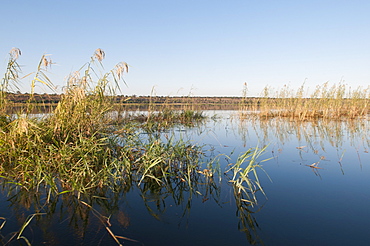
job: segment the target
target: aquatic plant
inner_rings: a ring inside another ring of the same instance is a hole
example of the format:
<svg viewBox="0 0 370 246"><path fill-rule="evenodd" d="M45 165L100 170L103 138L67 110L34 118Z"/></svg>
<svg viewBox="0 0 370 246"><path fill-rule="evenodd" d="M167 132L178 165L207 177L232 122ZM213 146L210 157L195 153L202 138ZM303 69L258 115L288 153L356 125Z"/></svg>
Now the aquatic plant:
<svg viewBox="0 0 370 246"><path fill-rule="evenodd" d="M148 211L153 217L159 220L166 209L166 202L170 198L170 203L184 208L179 220L190 213L193 197L200 197L203 203L210 199L220 203L221 186L220 173L216 170L218 158L214 158L201 167L198 155L203 153L200 148L190 146L186 149L172 147L173 139L167 147L162 146L167 143L159 141L153 143L150 139L147 144L143 144L143 149L136 162L131 169L131 176L118 172L125 180L118 180L114 183L93 186L79 193L64 191L56 193L41 184L37 189L28 188L20 183L2 179L3 190L7 192L14 210L21 228L15 233L4 235L4 242L8 243L14 240L23 240L29 245L34 239L30 230L41 230L47 240L51 242L58 239L57 233L47 230L51 225L51 219L56 213L59 221L67 221L73 228L77 240L89 241L86 231L93 226L97 231L106 230L108 234L101 234L101 240L107 241L111 237L119 246L124 241L135 241L137 240L116 234L115 230L111 227L113 223L129 223L119 221L118 206L118 201L120 197L130 190L135 189L139 192ZM255 222L252 215L254 211L248 207L254 205L236 190L238 186L233 184L237 208L237 213L240 219L239 229L244 232L250 242L259 241ZM240 167L236 171L242 173L242 165L248 162L250 154L244 156L240 156L236 164ZM249 172L253 172L254 166L249 165ZM258 154L250 159L256 161ZM25 207L28 213L16 211L21 211ZM177 151L183 151L181 155L176 154ZM145 151L144 148L153 148L149 151ZM64 189L67 183L60 184ZM234 180L239 178L237 173ZM181 143L176 144L183 147ZM149 159L154 156L154 160Z"/></svg>
<svg viewBox="0 0 370 246"><path fill-rule="evenodd" d="M129 72L127 63L119 63L111 70L107 72L100 72L103 68L101 63L105 55L104 51L97 49L89 61L78 71L70 75L67 80L67 85L59 103L47 116L40 118L34 118L29 115L36 81L50 87L54 86L46 74L48 67L52 64L51 60L44 55L41 59L34 77L31 83L32 90L26 112L7 118L3 113L0 134L0 159L2 163L0 171L2 177L10 182L13 182L28 190L46 188L57 194L68 192L84 193L94 187L110 186L114 187L118 183L130 183L128 179L137 181L138 185L143 184L150 180L155 180L158 185L169 184L176 179L186 183L190 189L196 179L203 153L201 146L197 146L181 139L175 141L173 137L160 138L158 133L162 129L178 124L186 125L204 119L202 113L191 110L175 111L164 109L159 112L153 112L144 120L144 124L133 124L132 120L120 122L110 114L114 104L113 97L119 89L119 83L124 72ZM13 67L9 65L9 74L17 74L18 66ZM14 53L11 58L9 63L14 63L18 53ZM144 140L139 134L143 131L149 134Z"/></svg>
<svg viewBox="0 0 370 246"><path fill-rule="evenodd" d="M276 90L268 86L266 86L258 99L254 100L250 100L246 103L242 104L241 111L243 117L252 117L256 116L264 118L282 117L297 121L325 118L326 119L349 119L366 116L369 113L370 87L366 88L359 87L354 89L343 84L335 84L330 87L328 82L319 85L310 93L308 88L304 84L296 90L291 89L287 84L281 90Z"/></svg>
<svg viewBox="0 0 370 246"><path fill-rule="evenodd" d="M33 107L32 98L36 81L51 87L53 85L44 73L51 62L43 55L32 83L32 91L25 113L16 115L11 119L3 114L0 134L1 142L0 150L1 172L3 177L20 184L27 189L37 188L44 184L55 192L60 192L60 186L80 192L103 183L107 178L103 174L107 175L117 162L112 156L114 143L107 138L110 131L109 119L105 116L112 104L109 95L114 92L115 86L123 73L122 64L117 65L114 69L93 81L92 70L92 65L102 58L102 51L97 50L91 60L84 67L84 76L80 78L76 76L70 76L64 96L55 109L46 117L39 119L30 117L29 111ZM15 74L17 67L10 66L8 74ZM116 84L109 84L111 77ZM9 63L14 63L13 55Z"/></svg>
<svg viewBox="0 0 370 246"><path fill-rule="evenodd" d="M129 71L127 63L119 63L111 70L105 73L101 63L105 55L104 51L97 49L89 61L79 70L68 77L64 93L55 108L50 108L49 114L42 117L31 117L34 106L33 99L36 83L53 88L53 84L47 76L47 69L53 64L49 56L43 55L31 82L31 93L24 109L13 115L6 115L6 109L11 106L6 97L11 85L16 86L19 81L20 66L16 62L21 51L17 50L11 55L6 73L1 83L0 140L0 179L6 184L12 185L13 189L42 196L49 202L54 198L72 196L78 200L79 205L97 214L90 203L83 201L81 197L105 195L104 190L114 193L126 191L134 186L142 190L144 202L147 193L166 193L171 195L178 204L187 199L188 208L193 195L201 195L205 200L212 196L216 201L219 189L213 176L218 172L213 164L217 159L205 162L203 146L199 146L188 140L180 139L168 134L162 135L162 130L178 124L190 126L205 119L202 113L189 108L179 111L164 109L160 112L152 112L143 122L125 121L113 116L114 96L120 88L124 73ZM263 151L254 152L249 150L239 158L235 165L229 168L235 172L231 180L242 200L256 204L255 185L261 189L256 172L256 160ZM27 244L31 242L22 234L32 221L44 214L44 206L31 213L28 218L24 218L21 228L17 234L17 239L23 239ZM107 226L107 230L118 244L118 238ZM249 175L250 172L254 173L255 182ZM241 166L244 162L249 162L246 168ZM185 200L185 193L190 194Z"/></svg>
<svg viewBox="0 0 370 246"><path fill-rule="evenodd" d="M243 153L237 158L236 162L228 165L229 169L225 173L227 174L232 171L232 176L228 177L230 178L229 182L232 183L234 190L234 195L236 199L242 202L246 202L252 205L257 203L256 192L260 191L265 194L259 180L257 173L257 169L263 170L260 163L270 160L271 158L260 160L259 161L259 157L266 151L267 145L262 148L256 147L250 149ZM251 175L255 176L252 179Z"/></svg>
<svg viewBox="0 0 370 246"><path fill-rule="evenodd" d="M181 126L194 127L203 123L206 118L202 111L184 110L176 110L168 108L165 106L156 111L145 114L139 114L131 113L127 115L121 119L121 124L123 123L125 124L129 122L137 122L142 129L149 133L164 131L177 126Z"/></svg>

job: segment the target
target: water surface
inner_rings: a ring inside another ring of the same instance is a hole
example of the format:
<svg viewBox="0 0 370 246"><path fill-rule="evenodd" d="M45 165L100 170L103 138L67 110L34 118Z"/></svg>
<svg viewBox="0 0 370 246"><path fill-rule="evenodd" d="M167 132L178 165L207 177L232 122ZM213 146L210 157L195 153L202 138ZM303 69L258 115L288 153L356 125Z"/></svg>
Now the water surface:
<svg viewBox="0 0 370 246"><path fill-rule="evenodd" d="M9 189L13 186L5 184L0 199L0 216L7 220L1 231L4 245L27 219L29 215L39 212L25 229L23 234L33 245L117 245L99 218L103 216L108 217L111 224L109 229L115 234L126 238L118 239L126 245L368 245L370 240L368 229L370 225L370 190L369 123L368 119L352 121L322 121L297 123L279 119L260 121L256 119L240 119L238 111L206 111L207 115L212 116L205 124L195 128L183 127L176 127L162 136L175 134L176 138L190 139L192 143L204 145L205 161L218 157L221 173L221 181L217 178L211 183L200 183L193 192L179 188L174 191L162 190L152 190L148 187L132 186L116 194L103 189L93 197L85 201L93 204L94 210L79 202L77 198L61 196L41 208L36 204L44 204L47 198L47 194L40 196ZM258 169L258 176L266 196L259 192L257 194L258 204L252 207L245 204L241 207L236 202L231 184L223 174L229 164L234 162L238 155L253 147L269 145L261 160L271 158L269 161L261 163L265 173ZM11 245L26 244L20 239L11 241Z"/></svg>

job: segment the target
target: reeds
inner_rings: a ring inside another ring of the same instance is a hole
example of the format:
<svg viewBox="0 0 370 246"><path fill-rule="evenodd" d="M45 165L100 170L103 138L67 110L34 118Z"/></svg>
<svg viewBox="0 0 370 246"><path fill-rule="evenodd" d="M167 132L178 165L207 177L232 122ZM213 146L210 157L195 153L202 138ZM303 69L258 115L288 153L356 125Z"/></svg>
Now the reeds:
<svg viewBox="0 0 370 246"><path fill-rule="evenodd" d="M47 68L54 63L47 56L43 55L31 82L32 92L24 112L9 117L2 113L0 133L0 174L2 178L27 190L39 190L45 188L56 194L70 192L78 194L86 193L93 188L106 186L114 188L120 185L130 186L134 183L139 186L149 184L153 187L154 183L158 187L167 186L173 183L185 184L190 191L199 178L199 174L209 176L213 171L202 172L201 168L204 154L202 147L192 144L188 140L176 139L172 135L161 136L161 131L177 124L191 126L205 119L202 113L188 109L176 111L165 108L158 112L151 112L137 125L135 117L120 121L111 114L114 104L113 97L120 88L119 83L123 78L123 73L128 71L128 63L120 63L108 72L103 72L102 61L106 54L99 48L82 68L69 76L65 90L58 105L43 118L33 118L29 112L32 107L32 96L37 82L52 88L53 84L47 76ZM9 83L18 83L19 66L14 64L20 53L15 51L11 55L6 77L3 81L3 92L7 93ZM4 107L8 106L4 98Z"/></svg>
<svg viewBox="0 0 370 246"><path fill-rule="evenodd" d="M120 82L125 82L122 75L129 70L127 63L118 63L111 71L103 72L102 62L106 54L100 49L96 50L90 60L79 70L68 77L64 93L56 107L43 117L33 117L31 113L34 108L33 97L37 83L53 89L53 84L47 75L48 68L53 64L49 56L43 55L31 81L31 93L24 109L13 115L7 115L6 110L12 106L6 96L21 82L20 75L21 71L16 59L22 53L17 48L11 51L7 69L0 86L0 180L16 189L26 193L43 194L48 204L55 197L71 195L87 208L93 209L88 203L84 203L80 198L88 195L103 197L109 193L118 193L130 190L134 185L143 192L144 203L146 193L159 193L172 194L176 204L187 203L186 209L190 208L192 196L202 195L205 202L210 196L217 200L220 188L214 176L220 172L216 167L217 158L206 161L204 147L167 133L164 136L162 131L178 125L193 126L206 118L201 112L195 111L189 106L181 110L172 110L165 107L142 118L135 116L123 120L113 116L114 97L120 88ZM256 187L262 189L255 171L259 166L256 160L264 150L254 149L241 155L235 165L229 167L234 173L232 180L236 198L244 202L256 203ZM41 215L41 208L27 218L18 233L17 239L22 239L29 245L29 240L22 234L36 216ZM107 230L117 243L126 237L116 236L107 226ZM250 163L245 168L242 164L246 162ZM248 173L254 173L253 178Z"/></svg>
<svg viewBox="0 0 370 246"><path fill-rule="evenodd" d="M20 78L21 68L17 61L18 57L21 55L21 51L17 48L12 48L8 55L10 55L6 70L4 75L0 83L0 115L3 117L6 111L6 106L8 106L7 95L8 92L18 88L17 86L19 82ZM2 117L1 121L3 122L4 120Z"/></svg>
<svg viewBox="0 0 370 246"><path fill-rule="evenodd" d="M202 111L184 110L176 110L164 107L157 111L151 112L147 114L139 113L129 113L121 119L121 123L135 123L139 124L142 129L149 133L164 131L179 125L184 126L191 127L195 127L202 124L206 118Z"/></svg>
<svg viewBox="0 0 370 246"><path fill-rule="evenodd" d="M5 108L9 106L6 100L6 93L12 89L8 85L19 83L19 66L16 62L20 51L11 53L7 71L1 84L2 106L0 136L1 142L0 151L1 169L2 177L18 184L27 189L38 189L43 185L56 192L68 190L82 192L110 181L111 176L110 171L117 168L118 160L114 151L116 144L110 136L112 129L107 112L113 107L111 98L118 86L118 79L122 78L122 72L127 71L127 67L120 64L100 77L94 76L99 68L99 64L104 57L103 51L97 50L91 60L77 72L69 77L66 88L61 100L55 109L47 116L40 119L32 118L29 113L33 107L32 98L37 81L52 88L53 86L46 73L48 67L52 64L51 60L44 55L41 59L31 83L31 90L30 98L27 104L25 113L9 116L5 115ZM78 76L82 70L84 76Z"/></svg>
<svg viewBox="0 0 370 246"><path fill-rule="evenodd" d="M240 155L237 159L235 163L229 164L229 168L226 173L232 172L229 182L231 182L233 186L234 190L234 194L235 198L241 202L245 202L252 205L257 203L256 192L260 191L265 194L261 185L258 177L257 170L259 169L263 170L260 163L271 159L259 160L260 156L266 151L267 145L262 148L256 147L248 150ZM251 175L255 176L252 179Z"/></svg>
<svg viewBox="0 0 370 246"><path fill-rule="evenodd" d="M369 112L370 87L366 88L359 87L354 89L343 84L335 84L330 87L328 82L318 86L311 92L306 88L304 84L295 91L286 85L281 90L275 90L269 86L265 87L260 97L247 105L245 103L242 107L242 111L248 111L248 113L243 113L244 116L259 116L264 118L281 117L288 118L297 121L322 118L327 119L353 119L359 117L367 116Z"/></svg>

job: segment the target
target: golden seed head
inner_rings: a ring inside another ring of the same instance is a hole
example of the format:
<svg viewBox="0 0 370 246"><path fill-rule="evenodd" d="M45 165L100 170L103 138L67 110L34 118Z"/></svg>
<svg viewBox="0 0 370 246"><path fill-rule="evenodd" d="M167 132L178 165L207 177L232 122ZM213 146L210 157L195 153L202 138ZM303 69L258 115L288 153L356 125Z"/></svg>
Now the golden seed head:
<svg viewBox="0 0 370 246"><path fill-rule="evenodd" d="M52 61L51 59L45 56L44 56L42 60L42 63L45 68L50 67L51 67Z"/></svg>
<svg viewBox="0 0 370 246"><path fill-rule="evenodd" d="M119 79L121 78L122 74L126 71L127 74L128 72L128 64L124 62L122 62L118 64L115 67L115 73Z"/></svg>
<svg viewBox="0 0 370 246"><path fill-rule="evenodd" d="M10 51L11 52L9 52L12 58L17 59L18 59L18 58L21 54L21 52L19 48L17 48L13 47Z"/></svg>
<svg viewBox="0 0 370 246"><path fill-rule="evenodd" d="M95 50L94 56L97 60L101 62L105 57L105 52L99 48Z"/></svg>
<svg viewBox="0 0 370 246"><path fill-rule="evenodd" d="M80 80L80 75L79 71L76 71L72 73L68 76L67 82L68 86L75 86L77 85L79 80Z"/></svg>

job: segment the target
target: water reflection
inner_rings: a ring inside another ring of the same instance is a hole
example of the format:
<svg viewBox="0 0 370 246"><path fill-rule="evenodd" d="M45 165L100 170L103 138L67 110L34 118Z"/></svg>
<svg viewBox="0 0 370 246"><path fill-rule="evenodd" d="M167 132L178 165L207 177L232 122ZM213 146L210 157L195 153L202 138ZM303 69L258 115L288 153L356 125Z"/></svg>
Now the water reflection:
<svg viewBox="0 0 370 246"><path fill-rule="evenodd" d="M238 196L236 196L237 215L239 219L238 228L240 231L244 232L247 238L248 242L252 245L263 245L263 241L261 237L259 236L259 232L261 229L258 225L257 221L253 215L258 212L262 209L262 205L259 209L252 208L250 203L245 201Z"/></svg>
<svg viewBox="0 0 370 246"><path fill-rule="evenodd" d="M298 121L298 122L287 120L283 118L274 118L270 119L261 119L245 120L241 119L238 132L242 136L248 136L251 130L258 134L258 138L266 142L277 139L282 144L296 139L300 142L305 142L308 148L315 150L314 145L318 144L324 149L325 149L324 145L328 143L334 147L339 147L343 146L345 140L349 139L351 146L357 147L360 143L366 152L370 145L370 124L368 119L352 120L353 119L343 120L335 120L331 121L322 119L323 120L307 121Z"/></svg>
<svg viewBox="0 0 370 246"><path fill-rule="evenodd" d="M282 118L261 119L249 118L247 119L239 118L239 115L234 115L237 119L238 124L235 128L245 144L254 136L260 141L264 143L273 143L276 148L272 150L272 154L277 157L284 151L292 151L290 147L293 143L301 163L311 168L316 175L319 176L320 170L325 163L335 158L344 174L342 163L348 149L355 149L359 163L362 167L362 155L368 153L370 145L370 118L333 120L321 119L309 121L292 121ZM332 156L333 151L329 149L335 149L336 156Z"/></svg>
<svg viewBox="0 0 370 246"><path fill-rule="evenodd" d="M6 245L21 244L25 243L38 245L42 244L53 245L73 245L81 243L88 244L97 244L100 240L105 241L117 240L114 234L110 237L112 224L109 215L119 210L118 203L118 194L111 193L107 194L104 190L94 190L94 195L77 196L76 194L67 193L60 195L53 195L45 190L41 191L29 191L25 189L18 189L11 184L3 183L3 190L10 191L8 194L7 204L8 216L5 216L6 223L2 230L2 244ZM91 231L97 233L92 237ZM122 214L118 217L122 222Z"/></svg>
<svg viewBox="0 0 370 246"><path fill-rule="evenodd" d="M308 244L301 239L320 234L322 238L331 238L325 242L354 238L336 233L326 233L336 226L333 221L347 230L352 230L353 235L366 237L361 231L369 226L366 217L367 213L369 180L367 175L366 156L370 145L369 134L369 121L365 119L354 121L331 121L321 120L310 122L296 122L286 121L278 118L266 120L239 120L238 116L229 117L230 111L220 117L214 117L205 124L196 128L180 127L174 129L174 134L210 146L206 153L204 165L190 172L184 167L175 169L177 174L157 181L148 177L140 183L141 177L132 175L123 182L111 182L111 187L102 186L90 189L89 193L84 195L69 193L54 195L46 189L28 190L6 180L2 180L3 194L1 202L0 224L5 222L1 229L1 245L25 244L25 237L31 244L66 245L118 245L117 240L120 244L131 245L226 245L280 245L291 240L291 245ZM274 160L263 166L273 181L272 185L266 175L261 175L260 183L266 193L268 201L258 187L253 190L258 198L258 204L253 205L224 175L225 167L236 162L237 158L229 159L219 154L235 152L234 156L257 144L269 144L267 159L272 155ZM163 132L152 137L165 140L170 138L171 132ZM342 204L343 199L352 201L349 208ZM136 152L132 151L128 157L135 159ZM352 228L358 221L362 226ZM210 167L208 160L216 160ZM21 233L22 226L29 222ZM343 216L343 210L350 215ZM317 217L320 223L312 219Z"/></svg>
<svg viewBox="0 0 370 246"><path fill-rule="evenodd" d="M78 244L89 245L115 245L119 244L132 245L153 245L138 233L130 230L131 224L137 222L132 220L130 213L125 211L127 207L137 206L139 196L149 215L163 224L167 219L168 213L176 213L177 228L188 228L190 221L195 221L191 217L191 211L201 203L210 205L215 204L222 210L225 205L222 198L222 190L230 188L230 184L223 181L219 176L205 168L192 174L190 182L179 176L166 179L164 183L159 183L152 179L139 184L133 178L131 183L114 187L101 187L93 188L86 194L73 193L53 194L49 189L28 190L6 180L2 179L3 203L8 205L2 208L2 213L5 223L1 231L2 238L0 242L3 245L25 244L36 245L42 244L53 245L74 245ZM250 202L248 203L235 186L231 185L234 196L230 204L234 204L234 209L239 220L238 229L245 234L250 244L258 244L262 242L258 235L258 226L253 214L258 212L258 206L252 207ZM145 221L150 219L144 216Z"/></svg>

